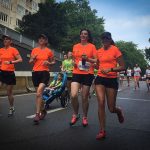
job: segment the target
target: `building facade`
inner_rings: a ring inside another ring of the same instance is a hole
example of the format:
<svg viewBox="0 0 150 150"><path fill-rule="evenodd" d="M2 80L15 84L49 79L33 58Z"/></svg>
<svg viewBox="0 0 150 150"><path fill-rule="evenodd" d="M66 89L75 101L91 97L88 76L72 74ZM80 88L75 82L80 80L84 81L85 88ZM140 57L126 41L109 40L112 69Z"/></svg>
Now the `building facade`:
<svg viewBox="0 0 150 150"><path fill-rule="evenodd" d="M0 24L1 24L9 28L14 30L15 29L18 27L20 22L21 22L22 18L24 15L36 13L39 9L38 4L41 3L45 2L45 0L0 0Z"/></svg>

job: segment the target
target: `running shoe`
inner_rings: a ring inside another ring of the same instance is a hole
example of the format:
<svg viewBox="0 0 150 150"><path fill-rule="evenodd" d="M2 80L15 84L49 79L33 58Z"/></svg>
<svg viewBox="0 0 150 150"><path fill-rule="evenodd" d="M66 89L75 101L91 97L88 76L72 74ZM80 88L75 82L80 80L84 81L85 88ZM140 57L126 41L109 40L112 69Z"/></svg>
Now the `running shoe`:
<svg viewBox="0 0 150 150"><path fill-rule="evenodd" d="M103 130L102 130L97 134L96 139L99 140L104 139L106 136L106 132Z"/></svg>
<svg viewBox="0 0 150 150"><path fill-rule="evenodd" d="M36 113L34 120L33 120L35 124L39 124L40 118L40 117L39 113Z"/></svg>
<svg viewBox="0 0 150 150"><path fill-rule="evenodd" d="M80 118L80 114L76 115L72 115L72 118L70 124L71 126L75 124Z"/></svg>
<svg viewBox="0 0 150 150"><path fill-rule="evenodd" d="M8 115L8 117L14 116L13 115L15 111L14 107L10 107Z"/></svg>
<svg viewBox="0 0 150 150"><path fill-rule="evenodd" d="M82 123L83 127L86 127L88 125L88 121L87 117L83 117L82 119Z"/></svg>
<svg viewBox="0 0 150 150"><path fill-rule="evenodd" d="M124 121L124 116L122 111L121 108L119 108L120 112L121 113L117 113L118 119L120 123L123 123Z"/></svg>
<svg viewBox="0 0 150 150"><path fill-rule="evenodd" d="M47 112L44 108L44 110L42 110L39 117L40 117L40 120L43 120L47 114Z"/></svg>

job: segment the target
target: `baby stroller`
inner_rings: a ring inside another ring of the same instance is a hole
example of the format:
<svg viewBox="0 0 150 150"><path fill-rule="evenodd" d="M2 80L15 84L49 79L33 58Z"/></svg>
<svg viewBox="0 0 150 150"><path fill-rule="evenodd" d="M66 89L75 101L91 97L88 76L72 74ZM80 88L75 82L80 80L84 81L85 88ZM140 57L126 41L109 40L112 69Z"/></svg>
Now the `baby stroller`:
<svg viewBox="0 0 150 150"><path fill-rule="evenodd" d="M65 73L63 73L62 85L61 86L59 89L55 89L55 90L51 92L50 90L45 88L44 92L43 93L42 98L45 103L45 108L48 108L50 103L55 99L58 98L60 101L61 106L63 107L67 107L69 102L69 94L66 86L67 84L67 74ZM58 74L57 72L54 76L54 79L56 82Z"/></svg>

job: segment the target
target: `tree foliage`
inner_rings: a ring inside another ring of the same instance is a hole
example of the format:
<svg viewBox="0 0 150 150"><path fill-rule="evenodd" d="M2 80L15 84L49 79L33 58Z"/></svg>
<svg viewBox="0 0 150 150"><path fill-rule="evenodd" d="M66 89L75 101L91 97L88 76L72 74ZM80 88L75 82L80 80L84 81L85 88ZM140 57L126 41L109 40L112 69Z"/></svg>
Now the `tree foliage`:
<svg viewBox="0 0 150 150"><path fill-rule="evenodd" d="M61 4L55 2L55 1L52 0L43 4L39 4L39 11L35 14L30 14L23 17L23 20L20 26L22 33L31 38L36 39L39 35L39 34L43 33L47 35L50 42L50 44L53 48L57 48L60 44L61 43L61 39L66 35L67 25L67 20L65 14L65 10L63 9Z"/></svg>
<svg viewBox="0 0 150 150"><path fill-rule="evenodd" d="M139 65L142 69L144 71L147 65L147 63L144 57L144 54L142 50L137 49L137 45L132 42L118 41L116 42L117 48L118 46L121 51L122 51L123 55L126 65L126 67L130 67L132 68L136 65L134 64L139 64Z"/></svg>
<svg viewBox="0 0 150 150"><path fill-rule="evenodd" d="M150 48L145 48L144 52L145 51L146 60L147 58L150 62Z"/></svg>
<svg viewBox="0 0 150 150"><path fill-rule="evenodd" d="M150 46L149 48L145 48L144 52L145 50L145 53L146 59L150 61ZM148 40L150 44L150 37Z"/></svg>
<svg viewBox="0 0 150 150"><path fill-rule="evenodd" d="M89 1L87 0L77 0L73 1L71 0L67 0L64 2L60 2L58 3L54 1L56 0L48 0L43 4L39 4L39 11L35 14L31 15L31 14L24 16L23 20L20 26L21 32L27 36L31 38L37 39L37 37L40 33L44 33L47 34L51 47L56 49L58 50L62 50L67 51L72 49L72 45L77 42L79 41L79 33L81 29L86 28L90 30L94 38L93 41L96 46L99 47L100 45L99 39L100 35L104 30L104 19L102 18L98 18L96 15L97 11L96 10L92 10L90 6L89 5Z"/></svg>

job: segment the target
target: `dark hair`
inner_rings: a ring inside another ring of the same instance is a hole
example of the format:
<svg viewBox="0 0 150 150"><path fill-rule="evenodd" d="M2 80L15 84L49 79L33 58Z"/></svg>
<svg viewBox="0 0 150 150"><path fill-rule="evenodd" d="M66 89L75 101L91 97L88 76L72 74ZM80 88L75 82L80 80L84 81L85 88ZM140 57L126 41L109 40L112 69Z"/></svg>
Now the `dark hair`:
<svg viewBox="0 0 150 150"><path fill-rule="evenodd" d="M111 44L111 45L115 46L115 43L112 39Z"/></svg>
<svg viewBox="0 0 150 150"><path fill-rule="evenodd" d="M93 42L92 34L91 36L91 31L87 29L81 29L80 32L80 36L82 31L87 31L88 33L88 39L89 37L88 42L91 43Z"/></svg>

